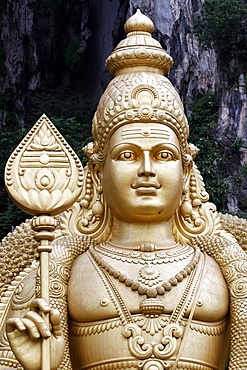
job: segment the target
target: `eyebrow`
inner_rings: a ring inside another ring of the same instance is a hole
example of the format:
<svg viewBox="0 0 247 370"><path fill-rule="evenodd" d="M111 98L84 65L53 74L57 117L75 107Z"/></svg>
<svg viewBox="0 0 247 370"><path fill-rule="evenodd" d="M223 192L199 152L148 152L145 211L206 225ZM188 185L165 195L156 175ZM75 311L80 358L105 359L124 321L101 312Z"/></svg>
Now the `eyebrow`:
<svg viewBox="0 0 247 370"><path fill-rule="evenodd" d="M164 139L168 140L170 137L169 131L164 130L164 127L163 129L155 128L151 128L147 127L148 128L135 128L129 129L123 128L121 135L123 140L143 138L143 137L147 137L160 139Z"/></svg>
<svg viewBox="0 0 247 370"><path fill-rule="evenodd" d="M113 147L110 150L110 155L115 149L116 148L120 146L130 145L135 147L139 147L137 148L142 149L142 146L137 144L138 143L133 143L126 141L128 142L122 142L118 143ZM164 142L166 143L160 142L160 143L152 145L151 148L152 151L156 146L159 146L166 145L175 147L178 152L180 153L180 149L179 148L176 144L169 142Z"/></svg>

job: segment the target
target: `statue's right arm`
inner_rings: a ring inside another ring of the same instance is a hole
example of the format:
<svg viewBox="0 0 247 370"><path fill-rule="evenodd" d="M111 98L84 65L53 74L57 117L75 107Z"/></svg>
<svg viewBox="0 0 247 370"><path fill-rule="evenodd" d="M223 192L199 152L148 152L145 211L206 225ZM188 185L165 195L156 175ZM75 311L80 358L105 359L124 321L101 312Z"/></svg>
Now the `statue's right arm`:
<svg viewBox="0 0 247 370"><path fill-rule="evenodd" d="M51 309L44 299L39 298L32 301L29 312L27 312L23 318L10 318L7 322L6 330L8 339L11 347L18 361L21 363L25 370L41 370L41 347L42 339L50 337L51 345L51 370L56 370L62 361L64 352L64 337L62 332L60 315L59 311L55 309ZM50 328L47 327L42 317L42 313L49 314L50 322Z"/></svg>

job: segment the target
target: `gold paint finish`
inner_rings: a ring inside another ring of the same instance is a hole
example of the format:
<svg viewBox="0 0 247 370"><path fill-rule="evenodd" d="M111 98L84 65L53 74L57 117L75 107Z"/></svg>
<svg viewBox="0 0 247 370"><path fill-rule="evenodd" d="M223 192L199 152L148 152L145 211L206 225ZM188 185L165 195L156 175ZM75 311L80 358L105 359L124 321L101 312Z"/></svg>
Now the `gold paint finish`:
<svg viewBox="0 0 247 370"><path fill-rule="evenodd" d="M171 56L167 54L158 41L152 38L151 34L154 30L154 26L152 21L141 13L138 9L136 14L129 18L124 27L128 37L120 42L106 61L106 66L114 76L126 73L134 73L140 71L144 71L166 75L169 71L173 63Z"/></svg>
<svg viewBox="0 0 247 370"><path fill-rule="evenodd" d="M247 268L246 243L239 236L247 226L243 221L234 223L230 217L225 216L224 227L214 205L209 203L203 180L194 162L198 149L188 142L189 129L180 98L168 79L164 76L172 66L172 59L151 36L153 22L139 11L125 23L127 37L116 47L105 63L114 76L100 100L93 122L93 141L84 148L89 160L83 172L78 159L48 119L44 115L11 156L6 168L6 185L11 197L25 210L36 216L31 222L24 223L4 239L0 262L3 273L1 289L0 316L1 331L0 370L22 368L20 364L27 370L53 369L66 370L113 370L117 369L162 370L224 370L230 349L230 370L242 370L247 368L246 336L247 328ZM38 253L49 255L49 271L40 271ZM50 337L50 359L41 343ZM49 280L46 303L40 298ZM43 313L50 316L48 324L44 327ZM239 245L232 236L231 232L237 236ZM45 368L41 358L46 358ZM59 216L51 217L63 211Z"/></svg>
<svg viewBox="0 0 247 370"><path fill-rule="evenodd" d="M10 196L18 206L28 213L35 215L40 214L57 214L65 210L76 201L81 189L83 178L83 169L78 158L52 124L44 114L18 146L9 159L6 166L5 177L6 187Z"/></svg>

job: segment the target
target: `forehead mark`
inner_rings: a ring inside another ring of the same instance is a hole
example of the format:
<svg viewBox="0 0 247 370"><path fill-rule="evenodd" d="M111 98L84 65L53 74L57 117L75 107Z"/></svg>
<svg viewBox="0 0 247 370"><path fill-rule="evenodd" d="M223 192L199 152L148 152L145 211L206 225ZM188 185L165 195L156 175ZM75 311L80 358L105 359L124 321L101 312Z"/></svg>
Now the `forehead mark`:
<svg viewBox="0 0 247 370"><path fill-rule="evenodd" d="M121 135L123 140L133 139L137 139L145 137L153 138L164 139L168 140L170 137L170 132L164 129L154 128L145 127L147 128L123 128Z"/></svg>

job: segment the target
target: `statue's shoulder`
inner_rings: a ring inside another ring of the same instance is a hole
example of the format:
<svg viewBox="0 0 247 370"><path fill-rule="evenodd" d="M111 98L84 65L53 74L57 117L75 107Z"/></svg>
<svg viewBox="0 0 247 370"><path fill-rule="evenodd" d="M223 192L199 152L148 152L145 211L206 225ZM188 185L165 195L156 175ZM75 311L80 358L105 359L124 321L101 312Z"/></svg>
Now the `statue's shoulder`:
<svg viewBox="0 0 247 370"><path fill-rule="evenodd" d="M207 289L211 296L212 291L217 296L219 296L224 295L226 300L227 300L228 294L227 285L225 279L223 275L222 270L219 264L214 257L209 255L210 254L205 253L205 258L203 276L203 290L207 291Z"/></svg>
<svg viewBox="0 0 247 370"><path fill-rule="evenodd" d="M205 253L205 260L204 265L207 270L208 273L213 274L214 272L217 273L220 271L220 268L218 264L214 258L210 255L207 253Z"/></svg>
<svg viewBox="0 0 247 370"><path fill-rule="evenodd" d="M90 246L94 244L94 243L93 239L87 236L80 235L78 236L64 236L54 240L51 245L52 245L52 251L50 255L51 259L57 259L59 258L61 262L63 262L74 261L77 257L85 252Z"/></svg>

